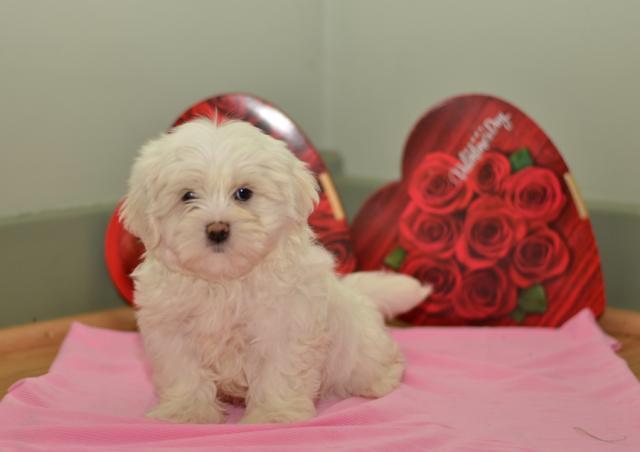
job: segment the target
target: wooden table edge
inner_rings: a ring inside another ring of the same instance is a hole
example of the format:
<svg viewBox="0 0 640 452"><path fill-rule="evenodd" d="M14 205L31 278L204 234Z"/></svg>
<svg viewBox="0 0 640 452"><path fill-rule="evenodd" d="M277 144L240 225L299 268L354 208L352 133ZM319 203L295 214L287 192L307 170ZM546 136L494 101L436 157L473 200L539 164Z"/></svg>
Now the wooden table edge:
<svg viewBox="0 0 640 452"><path fill-rule="evenodd" d="M130 307L118 308L0 329L0 398L4 397L9 387L19 378L38 376L47 372L57 353L60 346L72 324L78 322L91 326L124 331L135 331L137 328L134 309ZM640 312L613 308L608 308L598 322L605 332L619 340L623 346L619 354L625 360L636 377L640 378ZM37 356L38 363L24 363L21 356ZM6 367L17 363L24 368L18 370Z"/></svg>

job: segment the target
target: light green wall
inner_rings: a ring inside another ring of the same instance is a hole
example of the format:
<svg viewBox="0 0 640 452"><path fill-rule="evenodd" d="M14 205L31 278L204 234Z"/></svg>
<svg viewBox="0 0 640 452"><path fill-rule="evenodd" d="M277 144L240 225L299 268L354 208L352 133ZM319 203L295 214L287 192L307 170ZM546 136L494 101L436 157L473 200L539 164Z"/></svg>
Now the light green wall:
<svg viewBox="0 0 640 452"><path fill-rule="evenodd" d="M327 94L325 113L327 119L326 142L329 148L343 150L347 174L392 179L397 177L402 147L412 125L427 107L451 95L468 92L492 93L510 100L530 114L550 135L566 158L587 199L638 205L640 152L637 138L640 100L640 2L591 0L537 1L490 0L478 1L330 0L326 5L325 40Z"/></svg>
<svg viewBox="0 0 640 452"><path fill-rule="evenodd" d="M133 154L143 142L165 128L182 109L193 102L213 93L237 90L256 93L281 106L299 122L318 147L338 149L344 154L346 172L358 177L397 178L402 147L411 125L427 107L450 95L473 91L494 93L514 102L533 116L553 138L566 157L587 199L638 205L640 153L635 137L640 101L640 2L587 0L558 1L280 0L193 0L182 2L163 0L109 1L87 0L41 1L0 0L0 218L21 213L115 202L122 194Z"/></svg>
<svg viewBox="0 0 640 452"><path fill-rule="evenodd" d="M323 5L319 0L189 1L152 0L112 1L82 0L45 1L0 0L0 218L27 212L114 202L122 195L133 154L144 141L158 134L188 105L210 94L237 90L256 93L281 106L298 121L314 141L323 144L322 80L323 43Z"/></svg>

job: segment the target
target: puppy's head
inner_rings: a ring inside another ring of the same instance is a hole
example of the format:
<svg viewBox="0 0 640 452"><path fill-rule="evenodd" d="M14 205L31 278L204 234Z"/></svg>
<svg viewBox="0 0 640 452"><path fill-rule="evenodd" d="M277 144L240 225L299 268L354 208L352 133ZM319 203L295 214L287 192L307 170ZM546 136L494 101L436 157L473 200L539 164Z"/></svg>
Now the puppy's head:
<svg viewBox="0 0 640 452"><path fill-rule="evenodd" d="M307 220L318 198L316 180L303 162L297 159L282 142L274 139L248 123L232 122L216 125L211 121L202 119L183 124L143 147L132 169L128 191L121 212L121 219L128 230L141 239L147 250L171 268L213 281L222 281L239 277L247 273L280 242L283 236L305 230Z"/></svg>

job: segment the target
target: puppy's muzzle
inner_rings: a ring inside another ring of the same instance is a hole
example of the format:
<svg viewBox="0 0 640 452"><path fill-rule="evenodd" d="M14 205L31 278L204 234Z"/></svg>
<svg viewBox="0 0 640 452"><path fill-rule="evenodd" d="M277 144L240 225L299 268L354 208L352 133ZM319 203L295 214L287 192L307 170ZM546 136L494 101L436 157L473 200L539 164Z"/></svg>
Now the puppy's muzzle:
<svg viewBox="0 0 640 452"><path fill-rule="evenodd" d="M220 244L226 241L230 234L230 227L229 223L225 222L214 222L207 225L206 229L206 233L208 238L212 243L216 244Z"/></svg>

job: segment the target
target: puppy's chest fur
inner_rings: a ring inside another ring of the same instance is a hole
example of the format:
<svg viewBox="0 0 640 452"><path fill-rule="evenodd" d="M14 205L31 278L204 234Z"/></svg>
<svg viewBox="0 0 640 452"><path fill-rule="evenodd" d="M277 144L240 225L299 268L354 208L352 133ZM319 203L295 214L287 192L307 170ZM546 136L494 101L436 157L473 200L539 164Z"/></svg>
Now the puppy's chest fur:
<svg viewBox="0 0 640 452"><path fill-rule="evenodd" d="M253 368L264 358L260 346L262 336L274 336L274 327L286 335L287 315L292 311L283 309L282 299L292 296L285 288L279 296L274 290L276 285L272 283L269 291L262 290L253 283L239 281L218 285L170 272L165 273L163 278L158 278L158 267L148 260L138 272L137 289L137 302L141 308L138 319L143 336L146 332L161 331L168 337L181 341L185 353L189 353L199 361L202 367L210 372L210 377L215 383L222 398L232 402L245 398ZM153 274L153 278L146 279L145 275Z"/></svg>
<svg viewBox="0 0 640 452"><path fill-rule="evenodd" d="M248 385L244 367L248 344L251 340L246 327L246 320L225 309L226 306L210 306L207 312L188 317L185 323L186 334L190 336L188 342L204 368L210 369L213 379L217 385L219 392L233 399L245 397Z"/></svg>

